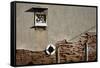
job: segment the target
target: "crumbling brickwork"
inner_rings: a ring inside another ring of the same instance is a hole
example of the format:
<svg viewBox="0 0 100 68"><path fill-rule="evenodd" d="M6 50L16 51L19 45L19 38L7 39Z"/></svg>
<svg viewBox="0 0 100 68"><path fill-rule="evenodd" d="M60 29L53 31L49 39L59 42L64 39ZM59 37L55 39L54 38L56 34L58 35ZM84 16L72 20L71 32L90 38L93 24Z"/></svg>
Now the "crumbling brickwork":
<svg viewBox="0 0 100 68"><path fill-rule="evenodd" d="M54 55L51 56L46 54L45 51L31 51L22 49L18 49L16 53L16 64L19 65L25 65L38 64L47 64L56 63L56 60Z"/></svg>
<svg viewBox="0 0 100 68"><path fill-rule="evenodd" d="M65 63L65 62L79 62L79 61L84 61L85 58L84 58L85 57L85 50L84 50L84 46L82 46L81 44L78 43L70 43L71 42L59 43L59 44L57 44L57 48L59 52L58 53L60 57L58 59L59 61L58 63ZM63 41L64 42L64 41Z"/></svg>
<svg viewBox="0 0 100 68"><path fill-rule="evenodd" d="M88 40L87 42L88 46L88 55L89 53L88 57L88 61L95 61L96 59L96 52L97 54L96 49L97 51L96 42L97 44L96 39L96 34L94 33L89 33L87 34Z"/></svg>
<svg viewBox="0 0 100 68"><path fill-rule="evenodd" d="M44 49L44 51L32 51L21 49L17 49L16 52L16 64L19 65L24 65L39 64L47 64L60 63L73 62L88 61L95 61L96 59L96 34L94 33L89 32L87 33L86 33L80 37L79 41L75 42L69 42L66 40L65 39L61 41L57 41L55 45L56 47L56 51L54 55L47 55Z"/></svg>
<svg viewBox="0 0 100 68"><path fill-rule="evenodd" d="M58 59L58 63L70 62L74 62L87 61L95 61L96 59L96 36L95 32L88 32L84 34L80 36L80 37L79 41L75 42L67 42L66 40L58 41L56 44L58 50L56 51L60 51L58 53L58 56L60 56Z"/></svg>

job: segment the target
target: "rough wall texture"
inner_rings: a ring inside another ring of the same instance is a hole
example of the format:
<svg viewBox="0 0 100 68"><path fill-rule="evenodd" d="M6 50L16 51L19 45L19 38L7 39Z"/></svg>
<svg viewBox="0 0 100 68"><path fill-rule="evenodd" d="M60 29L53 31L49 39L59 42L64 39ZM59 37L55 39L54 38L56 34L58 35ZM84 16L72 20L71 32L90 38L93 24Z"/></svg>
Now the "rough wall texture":
<svg viewBox="0 0 100 68"><path fill-rule="evenodd" d="M55 55L53 55L51 56L46 54L45 51L31 51L22 49L18 49L16 53L16 64L19 65L26 65L39 64L49 64L56 63L56 59Z"/></svg>
<svg viewBox="0 0 100 68"><path fill-rule="evenodd" d="M39 64L45 64L60 63L73 62L88 61L95 61L96 59L96 35L93 33L89 33L91 32L87 33L86 32L85 36L81 36L81 39L77 42L73 43L75 42L68 42L65 40L60 41L56 42L55 47L56 45L56 53L53 55L48 55L44 52L46 51L32 51L21 49L17 50L16 55L16 64L19 65L24 65ZM86 46L88 47L87 52L86 50Z"/></svg>
<svg viewBox="0 0 100 68"><path fill-rule="evenodd" d="M16 8L16 25L17 33L16 31L17 38L16 42L17 46L16 44L17 49L24 49L34 51L41 51L45 49L49 43L55 44L56 42L57 41L65 39L69 40L90 28L94 26L94 27L96 27L96 8L90 7L84 7L68 6L54 5L50 5L34 4L29 4L21 3L17 3ZM34 13L30 12L24 12L27 10L33 7L37 7L38 6L45 8L48 8L48 16L47 23L48 25L46 30L38 30L30 29L34 24L34 19L33 17ZM94 29L91 30L94 31L97 29L95 28ZM73 41L72 39L71 41Z"/></svg>

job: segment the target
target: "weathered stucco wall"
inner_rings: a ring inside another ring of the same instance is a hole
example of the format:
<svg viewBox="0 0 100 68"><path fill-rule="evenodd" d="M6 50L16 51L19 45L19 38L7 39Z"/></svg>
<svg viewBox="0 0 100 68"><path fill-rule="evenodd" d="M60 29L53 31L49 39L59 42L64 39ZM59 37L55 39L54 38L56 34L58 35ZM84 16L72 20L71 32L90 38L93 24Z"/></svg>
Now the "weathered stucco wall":
<svg viewBox="0 0 100 68"><path fill-rule="evenodd" d="M34 4L29 4L21 3L17 3L16 8L17 12L16 19L17 37L16 43L17 45L16 44L17 49L25 49L34 51L43 50L46 48L49 43L51 43L55 44L56 42L57 41L65 39L69 40L83 32L89 29L94 26L95 27L96 25L96 8L90 7L84 7L68 6L54 5L50 5ZM38 6L45 8L48 8L48 19L47 23L48 25L46 30L40 30L30 29L34 24L34 19L33 17L34 13L30 12L24 12L30 8ZM92 31L96 31L96 28L94 28L93 27Z"/></svg>

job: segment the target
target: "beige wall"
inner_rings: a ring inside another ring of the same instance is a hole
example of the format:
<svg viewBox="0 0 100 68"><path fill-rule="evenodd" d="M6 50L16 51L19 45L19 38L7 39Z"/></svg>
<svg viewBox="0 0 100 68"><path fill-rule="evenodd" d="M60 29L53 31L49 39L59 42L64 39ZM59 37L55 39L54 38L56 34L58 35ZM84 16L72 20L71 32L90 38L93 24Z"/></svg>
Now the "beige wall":
<svg viewBox="0 0 100 68"><path fill-rule="evenodd" d="M93 26L97 25L96 24L96 8L90 7L83 7L69 6L53 5L49 5L33 4L17 3L16 9L17 11L16 23L17 33L17 42L16 40L17 44L17 49L23 49L34 50L32 51L37 50L44 50L49 43L51 43L55 44L57 41L65 39L69 40L76 36L85 31ZM33 17L34 13L30 12L24 12L30 8L38 6L45 8L48 8L48 18L47 25L48 23L47 30L38 30L30 29L30 27L34 25L34 19ZM89 31L96 31L96 28L94 28Z"/></svg>

